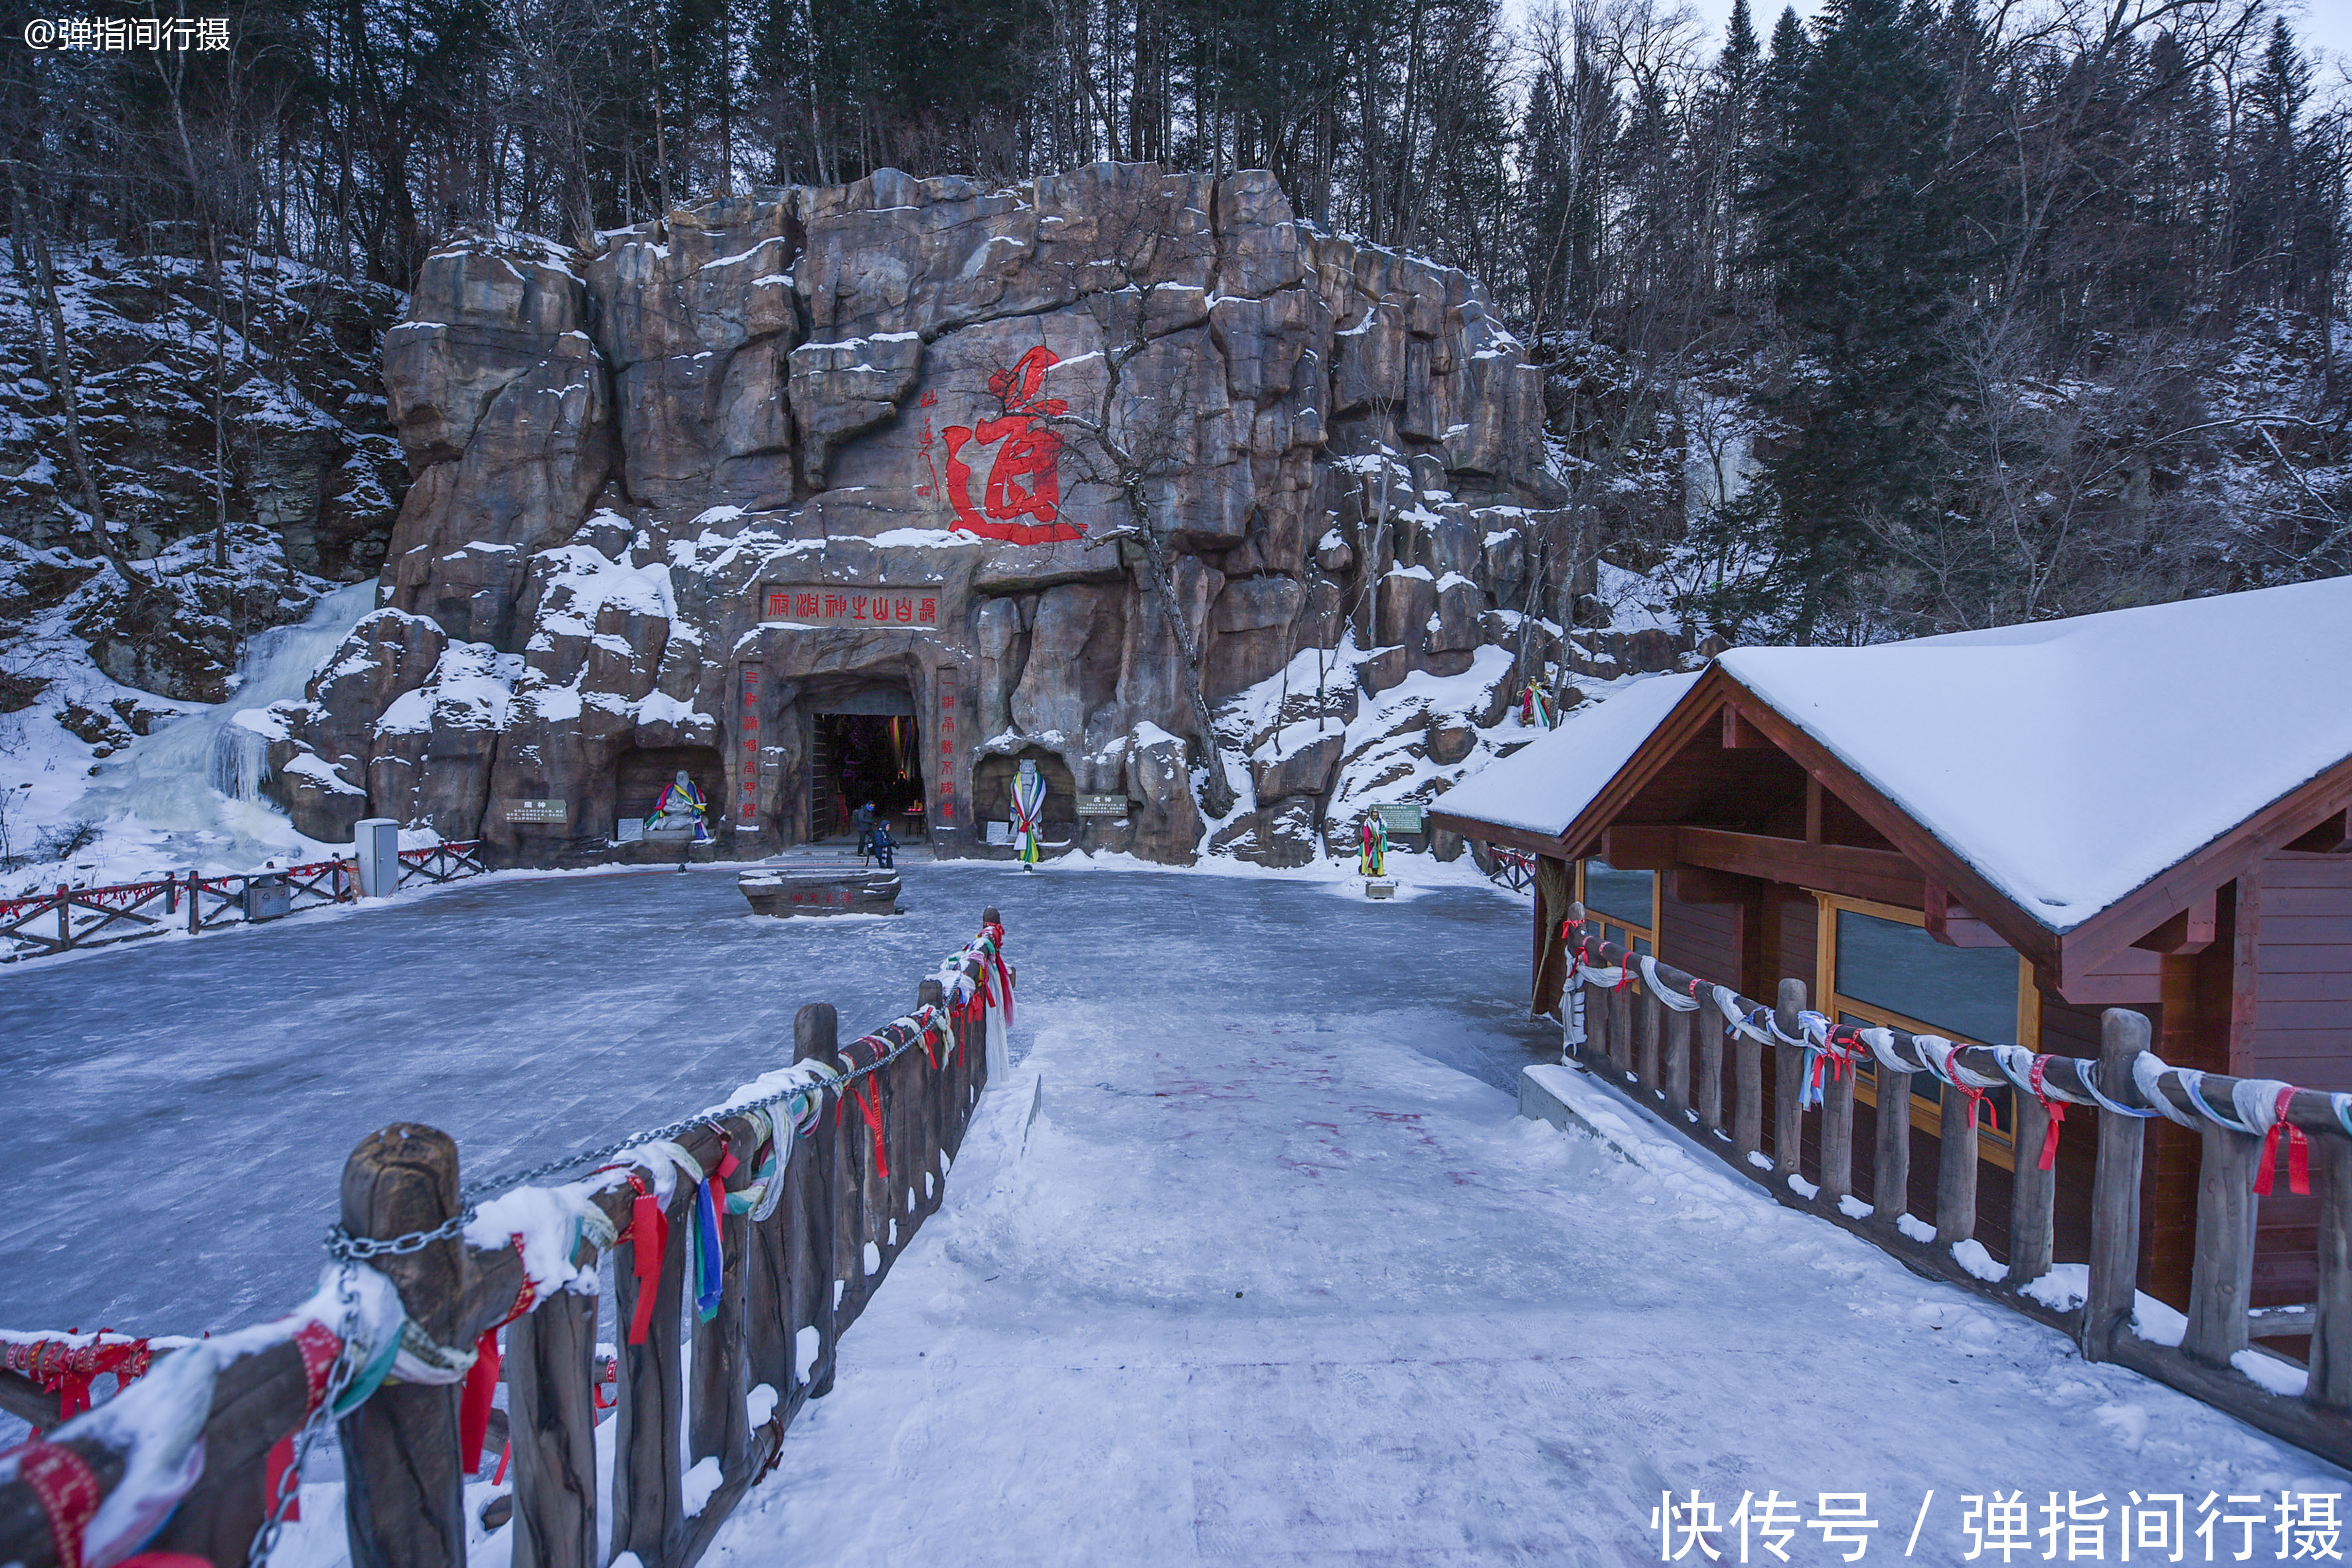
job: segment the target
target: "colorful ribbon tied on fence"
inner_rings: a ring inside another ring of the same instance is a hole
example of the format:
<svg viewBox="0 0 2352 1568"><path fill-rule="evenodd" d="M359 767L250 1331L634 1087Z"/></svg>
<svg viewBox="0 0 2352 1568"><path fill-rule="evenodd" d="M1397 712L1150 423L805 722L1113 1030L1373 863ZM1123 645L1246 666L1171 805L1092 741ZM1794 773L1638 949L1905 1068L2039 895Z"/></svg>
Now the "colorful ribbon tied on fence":
<svg viewBox="0 0 2352 1568"><path fill-rule="evenodd" d="M1019 858L1025 864L1035 864L1042 857L1042 815L1046 791L1043 776L1035 771L1025 769L1013 780L1011 808Z"/></svg>

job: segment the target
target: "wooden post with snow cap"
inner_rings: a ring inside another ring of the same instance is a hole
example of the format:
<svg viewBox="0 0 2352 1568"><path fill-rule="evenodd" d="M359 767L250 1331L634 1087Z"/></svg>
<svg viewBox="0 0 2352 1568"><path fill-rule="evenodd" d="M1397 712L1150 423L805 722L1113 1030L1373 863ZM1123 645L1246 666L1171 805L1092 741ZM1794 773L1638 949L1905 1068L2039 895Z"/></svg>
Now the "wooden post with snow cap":
<svg viewBox="0 0 2352 1568"><path fill-rule="evenodd" d="M514 1492L512 1568L596 1568L598 1484L594 1436L594 1357L598 1298L559 1289L509 1327L507 1358ZM594 1270L593 1251L586 1266Z"/></svg>
<svg viewBox="0 0 2352 1568"><path fill-rule="evenodd" d="M467 1544L459 1454L457 1384L387 1384L339 1424L345 1461L347 1531L353 1568L464 1568ZM454 1141L437 1129L397 1122L362 1140L347 1161L341 1183L341 1225L354 1237L389 1238L435 1229L459 1211L458 1153ZM463 1240L453 1237L408 1253L380 1256L372 1264L393 1283L415 1324L433 1343L456 1351L460 1331L466 1268Z"/></svg>
<svg viewBox="0 0 2352 1568"><path fill-rule="evenodd" d="M950 1032L941 1028L925 1053L919 1068L922 1163L918 1179L918 1218L937 1212L943 1198L944 1173L942 1156L947 1142L947 1128L954 1113L948 1095L952 1078L950 1055L953 1042ZM944 987L937 978L927 978L919 983L917 1006L945 1009ZM930 1058L936 1052L938 1067L933 1068Z"/></svg>
<svg viewBox="0 0 2352 1568"><path fill-rule="evenodd" d="M2102 1111L2099 1117L2097 1154L2093 1197L2093 1231L2082 1339L2084 1359L2095 1362L2112 1359L2116 1340L2132 1331L2138 1261L2141 1173L2145 1143L2144 1123L2140 1119ZM2122 1008L2103 1011L2097 1075L2100 1090L2111 1100L2135 1110L2141 1102L2130 1072L2135 1058L2147 1047L2151 1028L2146 1016Z"/></svg>
<svg viewBox="0 0 2352 1568"><path fill-rule="evenodd" d="M720 1196L718 1217L720 1244L720 1294L714 1313L705 1321L698 1310L692 1313L692 1374L688 1429L689 1464L716 1457L725 1481L746 1479L751 1468L752 1443L746 1402L750 1389L747 1347L749 1216L729 1214ZM755 1149L732 1150L738 1164L720 1188L741 1188L750 1180Z"/></svg>
<svg viewBox="0 0 2352 1568"><path fill-rule="evenodd" d="M2020 1288L2047 1273L2053 1260L2055 1168L2044 1172L2040 1165L2041 1152L2051 1120L2039 1097L2021 1091L2013 1093L2012 1150L2014 1160L2008 1283Z"/></svg>
<svg viewBox="0 0 2352 1568"><path fill-rule="evenodd" d="M643 1343L626 1343L640 1294L635 1267L638 1251L653 1245L655 1238L632 1232L625 1250L615 1254L615 1327L621 1337L611 1541L613 1555L634 1551L644 1568L656 1568L685 1538L681 1452L684 1396L681 1341L686 1258L696 1208L695 1186L680 1173L665 1210L667 1234L658 1261L647 1333Z"/></svg>
<svg viewBox="0 0 2352 1568"><path fill-rule="evenodd" d="M835 1313L839 1261L837 1234L842 1227L843 1185L840 1138L827 1094L818 1096L813 1127L792 1153L782 1209L790 1225L789 1348L793 1383L785 1388L793 1409L810 1396L822 1396L832 1390L838 1332ZM833 1062L838 1016L831 1004L814 1003L802 1006L794 1020L794 1061ZM799 1336L806 1329L815 1331L814 1355L803 1355ZM789 1123L780 1130L780 1137L794 1137Z"/></svg>
<svg viewBox="0 0 2352 1568"><path fill-rule="evenodd" d="M1776 1082L1774 1173L1781 1178L1801 1173L1805 1054L1801 1047L1775 1040ZM1801 1026L1799 1016L1806 1009L1807 989L1804 981L1786 976L1780 981L1773 1022L1782 1037L1798 1037Z"/></svg>

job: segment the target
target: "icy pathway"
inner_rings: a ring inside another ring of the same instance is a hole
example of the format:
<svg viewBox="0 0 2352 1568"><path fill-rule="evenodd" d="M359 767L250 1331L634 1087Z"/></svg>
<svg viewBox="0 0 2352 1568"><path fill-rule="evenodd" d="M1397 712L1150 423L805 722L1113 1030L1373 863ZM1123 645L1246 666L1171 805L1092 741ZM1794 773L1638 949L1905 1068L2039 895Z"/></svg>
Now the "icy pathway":
<svg viewBox="0 0 2352 1568"><path fill-rule="evenodd" d="M793 1016L807 1001L832 1001L853 1033L911 1006L917 983L975 931L982 906L1001 905L1028 989L1043 999L1129 996L1151 1014L1176 1007L1205 963L1223 986L1276 996L1305 977L1328 975L1415 1017L1414 1039L1498 1083L1510 1083L1542 1036L1518 1016L1527 906L1483 887L1446 889L1391 908L1341 900L1325 886L1209 876L1061 868L1030 876L970 862L908 868L901 917L780 921L751 917L729 870L520 878L461 883L381 906L308 913L275 925L143 941L53 962L0 966L0 1326L190 1333L230 1329L281 1312L314 1285L344 1159L359 1138L397 1119L429 1122L458 1139L467 1179L592 1145L689 1112L789 1058Z"/></svg>
<svg viewBox="0 0 2352 1568"><path fill-rule="evenodd" d="M1936 1491L1913 1561L1960 1561L1959 1494L1994 1488L2105 1493L2206 1493L2345 1489L2328 1467L2126 1372L2081 1363L2063 1336L1921 1279L1849 1236L1769 1204L1650 1131L1627 1135L1645 1166L1515 1115L1510 1097L1415 1048L1428 1018L1364 984L1413 946L1411 936L1265 985L1241 983L1195 946L1137 952L1133 971L1031 995L1034 1047L984 1121L948 1198L845 1342L838 1384L788 1434L781 1468L726 1527L709 1562L741 1568L792 1563L1627 1563L1658 1559L1646 1521L1662 1489L1697 1489L1729 1510L1746 1489L1814 1501L1819 1491L1866 1491L1880 1530L1867 1560L1900 1559L1927 1489ZM1013 1156L1028 1072L1042 1075L1045 1112ZM1842 1561L1801 1530L1793 1562Z"/></svg>

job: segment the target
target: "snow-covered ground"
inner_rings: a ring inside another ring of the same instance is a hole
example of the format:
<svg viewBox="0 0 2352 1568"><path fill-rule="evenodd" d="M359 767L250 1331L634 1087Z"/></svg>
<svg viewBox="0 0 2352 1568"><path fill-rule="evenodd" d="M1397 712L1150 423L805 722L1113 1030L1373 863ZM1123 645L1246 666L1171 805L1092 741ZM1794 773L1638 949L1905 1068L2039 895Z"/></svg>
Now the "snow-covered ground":
<svg viewBox="0 0 2352 1568"><path fill-rule="evenodd" d="M1914 1561L1962 1561L1962 1495L2021 1489L2037 1511L2052 1487L2111 1509L2139 1492L2246 1515L2291 1490L2340 1493L2341 1473L2119 1368L2083 1364L2065 1337L1919 1278L1857 1239L1773 1205L1626 1116L1612 1147L1515 1116L1517 1069L1556 1052L1556 1035L1522 1017L1527 906L1416 858L1398 858L1415 899L1376 905L1328 873L1247 878L1058 865L1034 876L973 863L919 868L900 921L764 922L744 916L727 876L672 873L496 880L395 905L0 976L0 1037L33 1045L32 1091L0 1164L22 1201L0 1246L0 1322L188 1331L233 1325L291 1302L312 1274L341 1155L364 1131L405 1115L451 1130L478 1170L579 1145L708 1099L775 1058L801 1002L835 1000L849 1028L885 1018L990 901L1003 910L1023 980L1013 1080L992 1098L947 1198L845 1342L837 1388L793 1425L780 1466L728 1523L707 1561L1108 1564L1203 1561L1615 1563L1658 1560L1650 1515L1666 1489L1733 1510L1745 1492L1797 1500L1790 1561L1840 1562L1814 1528L1821 1492L1865 1493L1874 1559L1901 1556L1925 1502ZM320 1484L288 1561L309 1568L341 1561L337 1498ZM509 1531L484 1541L477 1568L501 1568ZM1024 1129L1030 1075L1043 1082L1043 1115Z"/></svg>

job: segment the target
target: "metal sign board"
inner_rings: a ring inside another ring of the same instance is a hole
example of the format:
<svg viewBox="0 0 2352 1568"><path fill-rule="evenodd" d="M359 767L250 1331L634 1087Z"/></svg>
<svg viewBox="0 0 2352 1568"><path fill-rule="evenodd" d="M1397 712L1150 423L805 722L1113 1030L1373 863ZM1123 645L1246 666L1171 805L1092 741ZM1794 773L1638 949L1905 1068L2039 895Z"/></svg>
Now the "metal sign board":
<svg viewBox="0 0 2352 1568"><path fill-rule="evenodd" d="M1129 806L1128 798L1123 793L1110 794L1088 794L1081 793L1076 795L1077 816L1123 817L1129 814Z"/></svg>
<svg viewBox="0 0 2352 1568"><path fill-rule="evenodd" d="M1383 827L1390 833L1419 834L1425 830L1426 808L1421 803L1379 804L1374 808Z"/></svg>
<svg viewBox="0 0 2352 1568"><path fill-rule="evenodd" d="M504 802L505 817L509 824L530 823L563 825L569 822L568 802L562 799L511 799Z"/></svg>

